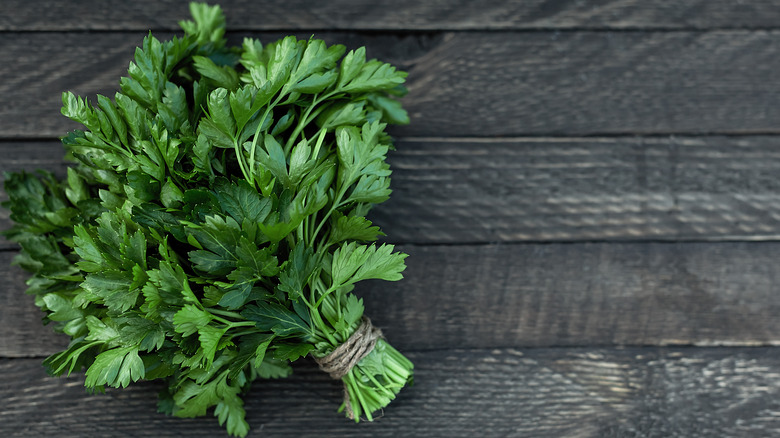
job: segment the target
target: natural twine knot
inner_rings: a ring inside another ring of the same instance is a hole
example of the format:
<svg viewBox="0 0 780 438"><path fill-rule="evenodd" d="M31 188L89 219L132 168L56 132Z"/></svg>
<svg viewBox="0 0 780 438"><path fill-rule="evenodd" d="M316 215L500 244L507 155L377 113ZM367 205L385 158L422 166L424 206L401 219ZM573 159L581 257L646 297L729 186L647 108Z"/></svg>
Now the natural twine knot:
<svg viewBox="0 0 780 438"><path fill-rule="evenodd" d="M361 324L353 334L343 343L337 347L328 355L321 357L314 357L320 368L327 373L334 379L340 379L349 373L356 364L370 353L374 348L378 339L382 337L382 333L380 329L372 326L370 319L363 315ZM349 398L345 383L344 396L344 400L347 417L351 419L355 419Z"/></svg>

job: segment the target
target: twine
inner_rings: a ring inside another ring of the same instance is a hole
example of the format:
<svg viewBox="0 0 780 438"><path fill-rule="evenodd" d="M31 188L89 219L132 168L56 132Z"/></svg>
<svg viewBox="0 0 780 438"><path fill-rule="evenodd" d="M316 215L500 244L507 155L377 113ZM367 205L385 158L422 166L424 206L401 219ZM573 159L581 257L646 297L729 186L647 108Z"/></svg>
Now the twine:
<svg viewBox="0 0 780 438"><path fill-rule="evenodd" d="M382 337L382 333L380 329L372 326L370 319L363 315L361 324L353 334L343 343L337 347L328 355L321 357L314 357L320 368L327 373L334 379L340 379L349 373L354 366L371 352L374 348L378 339ZM347 389L345 383L344 394L344 401L347 418L354 419L354 413L352 409Z"/></svg>

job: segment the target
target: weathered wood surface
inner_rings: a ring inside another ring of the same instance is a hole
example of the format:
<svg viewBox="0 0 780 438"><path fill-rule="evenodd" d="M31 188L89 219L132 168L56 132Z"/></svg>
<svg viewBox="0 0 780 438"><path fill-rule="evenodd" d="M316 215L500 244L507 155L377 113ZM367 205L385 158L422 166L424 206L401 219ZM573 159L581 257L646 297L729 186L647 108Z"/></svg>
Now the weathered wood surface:
<svg viewBox="0 0 780 438"><path fill-rule="evenodd" d="M230 28L251 30L308 29L390 30L399 31L422 30L471 30L568 29L648 29L777 28L780 21L780 4L770 0L753 0L746 2L727 0L583 0L574 2L541 0L482 1L446 0L431 0L423 2L408 0L392 1L336 0L321 2L309 0L278 0L259 2L247 0L220 0ZM74 30L132 30L165 29L178 30L177 21L188 17L186 2L170 0L144 0L129 2L118 0L94 0L71 2L44 0L4 0L0 17L0 30L51 31Z"/></svg>
<svg viewBox="0 0 780 438"><path fill-rule="evenodd" d="M780 258L780 243L687 243L667 244L633 243L629 244L556 244L457 246L399 246L399 250L410 253L405 279L397 283L373 282L359 285L358 290L365 299L366 312L394 344L403 350L469 348L633 345L780 345L780 294L776 293L780 278L777 262ZM0 333L0 358L48 355L67 344L66 336L53 334L39 323L40 315L29 296L22 295L24 273L16 267L0 269L0 278L7 286L0 294ZM13 253L0 251L0 266L7 266Z"/></svg>
<svg viewBox="0 0 780 438"><path fill-rule="evenodd" d="M233 42L248 32L267 41L292 32L358 47L411 72L405 102L414 124L392 130L401 141L392 157L394 198L374 211L374 218L410 257L404 282L361 284L368 314L417 365L417 386L405 389L377 423L355 425L336 414L342 390L308 362L297 365L294 378L256 385L246 402L255 436L377 436L773 437L780 435L780 345L779 243L780 233L780 88L776 79L780 55L780 3L772 1L672 0L485 1L375 2L336 0L331 2L223 0ZM0 12L0 121L0 171L42 168L64 173L57 137L76 126L59 114L61 91L112 94L147 29L166 39L187 14L185 1L162 0L69 2L4 0ZM170 419L155 413L156 383L143 383L99 397L84 394L82 374L64 380L45 377L39 361L67 342L40 324L40 314L24 291L24 273L8 265L15 251L0 251L0 376L0 428L7 436L225 436L215 419ZM7 212L1 211L0 228L8 227ZM697 348L667 348L663 345L693 345Z"/></svg>
<svg viewBox="0 0 780 438"><path fill-rule="evenodd" d="M450 139L401 139L389 160L393 169L393 198L373 211L372 216L387 234L389 241L400 243L466 243L607 240L776 240L780 233L780 137L752 137L584 138ZM0 172L43 168L64 176L63 148L58 142L4 142L5 159L0 160ZM0 210L0 229L9 227L8 210ZM0 247L11 248L9 242L1 242Z"/></svg>
<svg viewBox="0 0 780 438"><path fill-rule="evenodd" d="M391 155L394 195L387 203L376 208L372 216L386 231L390 241L422 243L613 240L751 240L778 239L780 229L780 137L676 137L658 138L620 137L616 138L556 138L403 140Z"/></svg>
<svg viewBox="0 0 780 438"><path fill-rule="evenodd" d="M306 436L339 437L526 437L773 437L780 433L780 358L777 349L642 349L618 350L590 349L550 349L456 350L407 353L416 364L416 385L405 389L376 422L355 424L335 412L342 394L339 385L309 363L296 366L296 374L285 380L256 382L246 399L247 419L254 430L249 436L293 437ZM168 437L180 436L203 437L223 436L215 418L173 419L156 413L156 393L159 388L155 383L145 383L95 396L84 394L82 374L59 380L46 376L37 359L0 360L0 421L6 436L102 437L107 436Z"/></svg>
<svg viewBox="0 0 780 438"><path fill-rule="evenodd" d="M780 85L775 79L780 62L780 32L767 31L667 32L475 32L393 35L324 32L316 35L354 47L365 44L372 55L409 70L409 94L404 101L414 123L393 130L397 136L453 137L474 136L551 135L727 133L731 134L780 133L780 106L777 101ZM97 91L112 95L143 33L102 33L98 39L92 33L6 33L0 41L0 59L15 60L0 65L0 120L0 138L55 138L75 126L59 114L61 91L70 90L92 97ZM255 34L267 41L282 34Z"/></svg>

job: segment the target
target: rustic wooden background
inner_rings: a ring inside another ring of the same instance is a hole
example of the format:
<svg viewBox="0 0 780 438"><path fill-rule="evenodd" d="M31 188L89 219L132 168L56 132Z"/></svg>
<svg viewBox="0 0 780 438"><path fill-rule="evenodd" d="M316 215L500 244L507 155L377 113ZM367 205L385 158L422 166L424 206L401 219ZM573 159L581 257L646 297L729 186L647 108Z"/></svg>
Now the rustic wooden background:
<svg viewBox="0 0 780 438"><path fill-rule="evenodd" d="M408 69L410 94L404 100L414 123L393 130L399 146L392 156L394 198L374 212L376 221L409 255L406 279L396 284L370 283L361 288L370 315L393 343L416 363L417 384L405 390L377 422L356 425L336 414L341 388L307 362L288 380L257 383L246 401L253 436L494 437L771 437L780 435L780 241L780 2L765 0L523 0L501 1L222 0L234 41L248 32L267 41L290 32L368 48L369 54ZM59 114L60 92L112 93L147 30L167 38L187 14L186 2L166 0L105 1L2 0L0 14L0 171L41 168L64 172L58 137L75 126ZM47 378L39 362L67 342L40 325L38 311L23 293L25 274L8 265L17 249L4 241L0 257L0 425L4 436L40 437L172 436L223 437L215 419L173 420L155 412L156 383L144 383L98 396L85 395L82 375L59 379ZM0 227L9 226L4 210Z"/></svg>

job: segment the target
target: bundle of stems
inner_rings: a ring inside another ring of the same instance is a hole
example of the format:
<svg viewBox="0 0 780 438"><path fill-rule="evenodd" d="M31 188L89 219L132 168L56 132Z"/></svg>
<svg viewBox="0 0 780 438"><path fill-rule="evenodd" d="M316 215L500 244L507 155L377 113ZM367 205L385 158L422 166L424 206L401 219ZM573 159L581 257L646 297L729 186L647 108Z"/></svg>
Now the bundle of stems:
<svg viewBox="0 0 780 438"><path fill-rule="evenodd" d="M164 42L148 34L113 99L97 95L97 103L64 92L62 114L85 126L63 138L67 158L73 162L64 181L46 172L6 174L5 186L14 226L4 234L22 246L16 262L31 273L28 291L46 314L44 320L72 339L68 348L44 360L53 376L86 368L85 386L93 390L126 386L137 380L165 380L159 403L161 411L182 417L203 416L210 408L231 435L244 436L249 432L241 397L254 379L283 377L291 374L289 363L310 354L328 373L344 382L345 396L342 408L350 418L372 420L412 378L412 363L390 345L363 314L363 303L352 291L358 282L369 279L400 280L406 256L391 245L374 243L383 233L365 217L373 205L389 199L390 168L384 160L392 144L385 125L409 123L396 97L403 96L405 73L377 60L366 60L364 48L347 52L344 46L289 37L267 44L247 37L239 48L226 45L225 20L220 7L194 3L190 7L194 20L181 22L185 35Z"/></svg>

